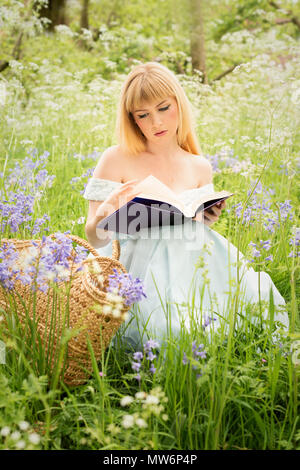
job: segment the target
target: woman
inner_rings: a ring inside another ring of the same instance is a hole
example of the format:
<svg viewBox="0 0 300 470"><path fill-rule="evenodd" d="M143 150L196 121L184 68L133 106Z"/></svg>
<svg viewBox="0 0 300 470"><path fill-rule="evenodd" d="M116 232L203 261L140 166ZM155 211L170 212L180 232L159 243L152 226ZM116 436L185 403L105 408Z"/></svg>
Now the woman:
<svg viewBox="0 0 300 470"><path fill-rule="evenodd" d="M121 205L137 196L136 184L151 174L159 179L188 203L200 194L213 190L211 165L205 158L199 155L200 151L193 127L190 105L185 93L175 75L162 65L154 62L137 66L128 76L122 89L117 118L118 145L109 148L103 153L85 190L84 197L89 200L89 210L85 229L88 240L103 256L111 256L111 238L119 238L121 249L120 261L131 275L143 280L147 297L134 307L127 322L125 335L128 341L137 347L149 336L163 341L166 336L179 334L184 329L207 327L209 323L211 328L227 328L230 310L242 312L247 302L254 303L260 299L268 302L271 288L273 292L276 307L286 304L267 273L258 274L248 266L241 253L223 237L208 227L219 218L225 203L204 212L204 220L201 212L187 224L158 227L151 231L151 238L145 237L143 231L133 236L106 232L95 227L107 215L113 212ZM288 320L286 313L277 308L276 320L287 326ZM268 313L267 308L262 314L266 317Z"/></svg>

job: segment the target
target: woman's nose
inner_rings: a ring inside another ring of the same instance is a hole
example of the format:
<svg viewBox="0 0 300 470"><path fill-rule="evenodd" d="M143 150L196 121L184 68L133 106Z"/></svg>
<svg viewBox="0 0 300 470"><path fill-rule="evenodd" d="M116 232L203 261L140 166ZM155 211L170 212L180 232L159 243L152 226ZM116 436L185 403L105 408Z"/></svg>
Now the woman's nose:
<svg viewBox="0 0 300 470"><path fill-rule="evenodd" d="M152 123L154 127L160 126L162 121L161 116L158 114L154 114L152 117Z"/></svg>

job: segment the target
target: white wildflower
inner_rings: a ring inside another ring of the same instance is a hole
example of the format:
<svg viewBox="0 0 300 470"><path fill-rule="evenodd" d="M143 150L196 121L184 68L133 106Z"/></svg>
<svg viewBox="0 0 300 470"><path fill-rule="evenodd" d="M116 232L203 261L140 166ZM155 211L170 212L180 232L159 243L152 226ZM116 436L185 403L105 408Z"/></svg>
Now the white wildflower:
<svg viewBox="0 0 300 470"><path fill-rule="evenodd" d="M121 308L118 306L116 306L112 311L112 316L116 318L120 318L121 314Z"/></svg>
<svg viewBox="0 0 300 470"><path fill-rule="evenodd" d="M102 308L102 313L105 314L111 314L112 310L112 306L110 305L104 305Z"/></svg>
<svg viewBox="0 0 300 470"><path fill-rule="evenodd" d="M33 141L26 139L25 139L21 141L20 144L25 146L26 145L33 145Z"/></svg>
<svg viewBox="0 0 300 470"><path fill-rule="evenodd" d="M106 299L111 302L118 303L123 303L123 298L119 295L113 292L107 292L106 295Z"/></svg>
<svg viewBox="0 0 300 470"><path fill-rule="evenodd" d="M67 26L62 24L60 25L55 26L55 30L58 34L67 36L69 37L73 37L74 35L73 31Z"/></svg>
<svg viewBox="0 0 300 470"><path fill-rule="evenodd" d="M146 398L145 403L148 405L157 405L159 402L159 398L157 396L149 394Z"/></svg>
<svg viewBox="0 0 300 470"><path fill-rule="evenodd" d="M54 280L56 276L56 274L52 271L48 271L45 277L46 280L50 281L54 281Z"/></svg>
<svg viewBox="0 0 300 470"><path fill-rule="evenodd" d="M15 444L18 449L24 449L26 445L26 442L24 440L20 440Z"/></svg>
<svg viewBox="0 0 300 470"><path fill-rule="evenodd" d="M136 398L140 400L141 400L145 399L147 394L145 393L147 392L141 391L139 393L138 391L135 395Z"/></svg>
<svg viewBox="0 0 300 470"><path fill-rule="evenodd" d="M1 431L1 436L5 437L9 435L10 433L10 428L7 426L6 426L2 428Z"/></svg>
<svg viewBox="0 0 300 470"><path fill-rule="evenodd" d="M16 440L20 439L21 435L19 431L15 431L11 434L11 438L14 440Z"/></svg>
<svg viewBox="0 0 300 470"><path fill-rule="evenodd" d="M77 221L77 224L83 224L85 221L85 217L84 216L80 217Z"/></svg>
<svg viewBox="0 0 300 470"><path fill-rule="evenodd" d="M93 260L92 265L92 267L93 273L98 274L99 272L99 275L102 271L102 268L97 262Z"/></svg>
<svg viewBox="0 0 300 470"><path fill-rule="evenodd" d="M125 396L121 399L120 403L122 407L127 406L133 402L135 400L130 396Z"/></svg>
<svg viewBox="0 0 300 470"><path fill-rule="evenodd" d="M125 415L123 418L122 424L124 428L127 428L125 429L132 427L134 424L134 419L132 415Z"/></svg>
<svg viewBox="0 0 300 470"><path fill-rule="evenodd" d="M40 440L40 438L39 434L38 434L34 432L34 433L29 434L28 438L31 443L36 445L39 444Z"/></svg>
<svg viewBox="0 0 300 470"><path fill-rule="evenodd" d="M122 315L122 320L125 321L129 318L129 313L128 312L124 312Z"/></svg>
<svg viewBox="0 0 300 470"><path fill-rule="evenodd" d="M21 421L20 423L19 421L19 428L24 431L28 429L29 427L29 423L25 421Z"/></svg>
<svg viewBox="0 0 300 470"><path fill-rule="evenodd" d="M120 433L121 429L113 423L112 423L108 425L107 429L111 434L116 435Z"/></svg>
<svg viewBox="0 0 300 470"><path fill-rule="evenodd" d="M147 426L147 425L146 421L142 418L137 418L136 421L137 426L141 428L146 428Z"/></svg>
<svg viewBox="0 0 300 470"><path fill-rule="evenodd" d="M57 265L56 268L57 275L61 281L62 280L68 281L70 276L70 271L63 266L61 265Z"/></svg>

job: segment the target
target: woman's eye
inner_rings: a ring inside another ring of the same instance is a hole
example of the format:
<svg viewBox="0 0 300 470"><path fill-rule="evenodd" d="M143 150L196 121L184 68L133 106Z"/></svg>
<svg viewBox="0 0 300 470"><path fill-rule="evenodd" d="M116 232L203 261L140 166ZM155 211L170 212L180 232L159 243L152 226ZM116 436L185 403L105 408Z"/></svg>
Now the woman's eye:
<svg viewBox="0 0 300 470"><path fill-rule="evenodd" d="M162 108L159 108L159 111L165 111L169 109L170 105L168 105ZM138 115L139 120L140 119L144 119L143 118L147 117L148 113L146 113L142 115Z"/></svg>
<svg viewBox="0 0 300 470"><path fill-rule="evenodd" d="M167 106L159 109L159 111L165 111L169 109L170 105Z"/></svg>

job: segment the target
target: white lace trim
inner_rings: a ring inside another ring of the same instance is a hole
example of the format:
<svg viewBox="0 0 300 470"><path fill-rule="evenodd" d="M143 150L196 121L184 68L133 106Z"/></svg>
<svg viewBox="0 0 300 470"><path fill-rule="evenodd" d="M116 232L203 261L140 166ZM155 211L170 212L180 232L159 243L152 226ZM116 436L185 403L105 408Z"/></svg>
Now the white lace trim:
<svg viewBox="0 0 300 470"><path fill-rule="evenodd" d="M92 177L88 182L83 196L85 199L97 201L101 201L105 200L110 193L119 186L123 184L122 183L114 181L103 179Z"/></svg>

